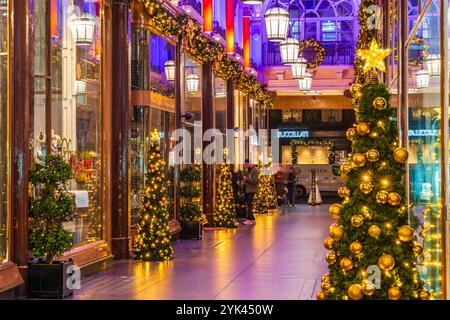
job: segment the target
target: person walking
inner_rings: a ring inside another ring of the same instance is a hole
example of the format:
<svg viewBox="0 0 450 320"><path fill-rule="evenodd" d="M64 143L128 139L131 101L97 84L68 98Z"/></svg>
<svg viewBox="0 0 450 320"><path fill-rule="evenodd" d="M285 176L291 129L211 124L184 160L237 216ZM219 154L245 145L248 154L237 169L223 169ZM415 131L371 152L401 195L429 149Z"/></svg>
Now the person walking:
<svg viewBox="0 0 450 320"><path fill-rule="evenodd" d="M288 201L290 206L293 207L295 204L295 200L294 193L297 177L295 168L292 165L289 169L287 185L288 191Z"/></svg>
<svg viewBox="0 0 450 320"><path fill-rule="evenodd" d="M257 224L253 215L253 200L258 188L259 172L257 168L251 163L249 159L246 159L245 162L246 171L244 172L245 192L247 207L247 219L243 222L245 225L252 224Z"/></svg>

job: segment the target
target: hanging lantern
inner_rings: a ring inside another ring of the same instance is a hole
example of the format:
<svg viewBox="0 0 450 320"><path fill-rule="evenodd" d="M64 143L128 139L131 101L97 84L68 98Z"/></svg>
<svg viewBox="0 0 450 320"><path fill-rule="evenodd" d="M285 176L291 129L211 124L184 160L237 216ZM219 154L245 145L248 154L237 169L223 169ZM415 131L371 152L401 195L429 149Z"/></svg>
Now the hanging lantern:
<svg viewBox="0 0 450 320"><path fill-rule="evenodd" d="M262 5L264 2L264 0L241 0L242 3L246 5Z"/></svg>
<svg viewBox="0 0 450 320"><path fill-rule="evenodd" d="M284 64L290 65L291 64L296 62L299 54L299 41L294 38L290 37L280 43L280 52L283 65Z"/></svg>
<svg viewBox="0 0 450 320"><path fill-rule="evenodd" d="M86 93L86 82L82 80L75 80L75 90L76 94L82 94Z"/></svg>
<svg viewBox="0 0 450 320"><path fill-rule="evenodd" d="M306 72L304 76L304 78L299 80L299 90L302 91L310 91L312 87L312 74L308 72Z"/></svg>
<svg viewBox="0 0 450 320"><path fill-rule="evenodd" d="M164 67L166 79L169 82L174 82L175 80L175 63L173 60L169 60L165 62Z"/></svg>
<svg viewBox="0 0 450 320"><path fill-rule="evenodd" d="M425 58L425 62L429 75L430 76L438 76L440 75L441 59L439 54L430 54Z"/></svg>
<svg viewBox="0 0 450 320"><path fill-rule="evenodd" d="M271 8L267 10L264 16L265 17L266 31L268 36L268 40L274 42L280 42L286 39L288 29L289 15L288 11L283 8L276 5L276 6Z"/></svg>
<svg viewBox="0 0 450 320"><path fill-rule="evenodd" d="M199 76L198 76L195 74L189 74L186 78L187 90L189 93L193 93L198 92L199 88Z"/></svg>
<svg viewBox="0 0 450 320"><path fill-rule="evenodd" d="M72 34L72 36L77 45L92 45L94 39L95 29L96 23L95 16L88 14L84 14L80 16L75 15L70 18L70 22Z"/></svg>
<svg viewBox="0 0 450 320"><path fill-rule="evenodd" d="M293 63L291 65L292 75L293 79L303 79L305 75L307 66L307 60L301 56L297 58L297 60Z"/></svg>
<svg viewBox="0 0 450 320"><path fill-rule="evenodd" d="M422 69L417 72L415 77L416 81L416 88L419 89L428 88L429 86L429 84L430 76L428 71L424 69Z"/></svg>

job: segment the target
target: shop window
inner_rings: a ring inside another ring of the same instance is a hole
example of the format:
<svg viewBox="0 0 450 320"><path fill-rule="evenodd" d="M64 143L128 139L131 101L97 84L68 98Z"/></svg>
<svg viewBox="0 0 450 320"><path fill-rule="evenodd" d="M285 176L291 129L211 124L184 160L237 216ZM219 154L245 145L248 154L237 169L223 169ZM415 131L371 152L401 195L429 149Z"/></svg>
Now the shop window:
<svg viewBox="0 0 450 320"><path fill-rule="evenodd" d="M8 229L8 222L7 189L8 185L7 181L8 177L8 152L7 147L8 131L8 127L7 123L8 119L8 67L8 28L9 18L7 4L8 1L1 1L0 4L0 83L0 263L7 261Z"/></svg>
<svg viewBox="0 0 450 320"><path fill-rule="evenodd" d="M74 245L78 246L103 238L102 175L102 128L101 79L102 72L100 8L100 0L95 0L76 5L68 0L59 1L34 1L35 55L34 96L34 130L35 162L43 161L48 152L63 154L73 167L73 178L69 182L67 188L75 199L76 213L73 220L65 224L65 228L72 232ZM51 150L45 149L46 131L45 114L51 109ZM50 19L50 29L46 27L45 15ZM50 66L46 61L51 61Z"/></svg>
<svg viewBox="0 0 450 320"><path fill-rule="evenodd" d="M214 102L215 124L215 128L224 133L227 127L227 118L226 114L227 108L227 85L226 81L220 78L216 77L214 79Z"/></svg>
<svg viewBox="0 0 450 320"><path fill-rule="evenodd" d="M326 123L333 124L342 122L342 110L337 110L331 109L329 110L321 110L322 122L322 123Z"/></svg>

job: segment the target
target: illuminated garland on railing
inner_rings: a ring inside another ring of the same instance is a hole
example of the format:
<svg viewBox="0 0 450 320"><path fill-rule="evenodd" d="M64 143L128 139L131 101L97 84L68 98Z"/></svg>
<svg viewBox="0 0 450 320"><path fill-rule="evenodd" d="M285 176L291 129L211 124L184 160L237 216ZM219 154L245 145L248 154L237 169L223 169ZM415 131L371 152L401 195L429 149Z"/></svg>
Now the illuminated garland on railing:
<svg viewBox="0 0 450 320"><path fill-rule="evenodd" d="M238 61L232 59L226 55L224 47L219 43L212 39L206 37L203 33L200 24L186 14L173 15L162 3L155 0L138 0L145 8L144 12L152 25L163 33L174 37L184 41L184 49L195 59L203 63L212 63L216 75L226 80L234 80L239 89L248 94L253 94L265 109L271 109L274 104L271 93L263 86L259 82L256 76L247 71Z"/></svg>

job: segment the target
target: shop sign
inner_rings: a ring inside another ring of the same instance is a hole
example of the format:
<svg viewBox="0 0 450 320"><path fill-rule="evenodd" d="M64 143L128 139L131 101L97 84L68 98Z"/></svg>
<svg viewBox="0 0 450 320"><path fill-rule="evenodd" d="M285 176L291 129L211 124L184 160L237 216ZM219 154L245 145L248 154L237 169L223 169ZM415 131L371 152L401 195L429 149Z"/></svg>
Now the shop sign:
<svg viewBox="0 0 450 320"><path fill-rule="evenodd" d="M419 130L408 130L408 136L411 137L433 137L438 136L438 130L436 129L423 129Z"/></svg>
<svg viewBox="0 0 450 320"><path fill-rule="evenodd" d="M278 133L278 137L281 138L308 138L309 136L309 131L301 130L279 130Z"/></svg>

